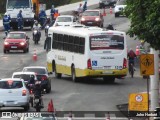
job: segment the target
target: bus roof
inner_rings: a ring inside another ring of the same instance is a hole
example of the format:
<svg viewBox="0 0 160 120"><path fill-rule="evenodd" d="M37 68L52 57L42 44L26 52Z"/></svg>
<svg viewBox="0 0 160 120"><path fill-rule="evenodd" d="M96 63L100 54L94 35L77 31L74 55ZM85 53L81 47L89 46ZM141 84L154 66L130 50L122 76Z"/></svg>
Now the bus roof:
<svg viewBox="0 0 160 120"><path fill-rule="evenodd" d="M49 30L48 34L52 34L52 32L57 33L65 34L66 33L68 35L83 36L89 35L92 34L100 33L104 33L108 32L109 33L114 33L112 32L119 34L123 34L124 36L125 32L118 31L106 30L108 31L101 29L103 28L97 27L90 27L82 25L72 25L70 26L62 26L54 27L50 27Z"/></svg>

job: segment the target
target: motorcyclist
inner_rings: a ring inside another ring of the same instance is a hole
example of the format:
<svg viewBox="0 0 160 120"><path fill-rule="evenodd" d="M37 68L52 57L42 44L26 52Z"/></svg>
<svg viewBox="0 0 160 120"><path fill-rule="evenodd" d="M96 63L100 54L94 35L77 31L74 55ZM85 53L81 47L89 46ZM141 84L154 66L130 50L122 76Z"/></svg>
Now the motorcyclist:
<svg viewBox="0 0 160 120"><path fill-rule="evenodd" d="M36 79L34 90L34 97L37 97L38 96L40 100L41 106L42 108L44 104L43 104L42 91L41 82L37 80Z"/></svg>
<svg viewBox="0 0 160 120"><path fill-rule="evenodd" d="M31 75L29 80L28 81L28 86L27 86L29 90L34 87L35 83L35 79L34 75ZM31 85L33 86L30 86Z"/></svg>
<svg viewBox="0 0 160 120"><path fill-rule="evenodd" d="M10 19L8 15L6 14L8 13L5 13L3 19L3 24L6 36L7 36L8 32L10 32Z"/></svg>
<svg viewBox="0 0 160 120"><path fill-rule="evenodd" d="M22 11L21 9L17 15L18 28L20 30L24 29L23 28L23 20Z"/></svg>
<svg viewBox="0 0 160 120"><path fill-rule="evenodd" d="M114 28L112 24L110 22L106 29L110 30L114 30Z"/></svg>
<svg viewBox="0 0 160 120"><path fill-rule="evenodd" d="M41 32L40 31L41 27L39 23L38 25L38 21L35 20L35 22L33 26L33 30L37 30L37 31L39 35L39 39L41 36ZM33 34L33 41L34 39L34 32Z"/></svg>
<svg viewBox="0 0 160 120"><path fill-rule="evenodd" d="M39 20L42 27L43 30L44 28L44 24L46 20L47 16L45 11L43 10L41 10L39 14Z"/></svg>
<svg viewBox="0 0 160 120"><path fill-rule="evenodd" d="M55 11L54 17L55 21L57 17L61 15L59 13L57 8Z"/></svg>
<svg viewBox="0 0 160 120"><path fill-rule="evenodd" d="M132 63L134 67L134 63L136 56L135 52L131 49L133 48L130 48L130 50L127 55L129 62L129 72L130 70L130 66ZM135 71L135 68L134 69Z"/></svg>
<svg viewBox="0 0 160 120"><path fill-rule="evenodd" d="M50 12L51 20L51 21L54 20L55 9L53 4Z"/></svg>

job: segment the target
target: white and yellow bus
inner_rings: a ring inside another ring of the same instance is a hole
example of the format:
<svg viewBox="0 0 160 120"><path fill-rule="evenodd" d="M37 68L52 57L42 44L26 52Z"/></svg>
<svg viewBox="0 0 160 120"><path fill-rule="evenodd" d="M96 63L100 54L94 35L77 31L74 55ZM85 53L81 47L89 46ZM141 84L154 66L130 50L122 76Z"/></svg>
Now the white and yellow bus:
<svg viewBox="0 0 160 120"><path fill-rule="evenodd" d="M63 74L67 75L71 75L72 79L74 82L80 77L102 77L104 81L111 83L115 82L115 78L118 78L126 76L128 71L127 66L127 58L126 35L124 32L116 31L104 31L103 29L96 27L87 27L80 25L74 25L72 26L65 26L53 27L49 28L48 34L50 37L50 42L48 42L50 46L50 50L47 54L47 65L49 72L54 72L56 78L61 78L62 73Z"/></svg>

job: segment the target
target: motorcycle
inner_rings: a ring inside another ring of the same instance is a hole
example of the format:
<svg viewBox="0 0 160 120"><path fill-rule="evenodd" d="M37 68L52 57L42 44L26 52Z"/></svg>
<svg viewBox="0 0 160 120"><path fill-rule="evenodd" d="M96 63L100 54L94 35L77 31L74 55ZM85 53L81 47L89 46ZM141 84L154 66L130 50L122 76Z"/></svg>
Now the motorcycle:
<svg viewBox="0 0 160 120"><path fill-rule="evenodd" d="M30 99L31 107L33 107L33 103L34 93L33 95L34 91L33 92L34 88L34 84L28 84L28 87L30 95Z"/></svg>
<svg viewBox="0 0 160 120"><path fill-rule="evenodd" d="M36 110L36 112L41 112L39 111L43 108L41 104L42 103L41 98L41 96L34 96L34 107Z"/></svg>
<svg viewBox="0 0 160 120"><path fill-rule="evenodd" d="M33 31L33 40L35 44L38 44L39 40L40 42L41 32L39 30L35 29Z"/></svg>

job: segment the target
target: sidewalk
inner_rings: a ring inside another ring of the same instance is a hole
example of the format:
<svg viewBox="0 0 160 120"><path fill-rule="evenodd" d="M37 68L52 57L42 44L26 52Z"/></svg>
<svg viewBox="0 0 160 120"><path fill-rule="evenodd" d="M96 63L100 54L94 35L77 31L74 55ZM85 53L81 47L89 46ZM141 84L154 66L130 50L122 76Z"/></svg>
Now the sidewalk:
<svg viewBox="0 0 160 120"><path fill-rule="evenodd" d="M59 13L62 14L70 14L71 12L72 11L77 9L80 3L82 3L83 5L84 1L80 2L75 3L62 6L55 8L58 9ZM88 0L88 1L87 5L88 9L93 9L98 7L99 0ZM1 19L0 21L0 31L4 30L3 29L3 24ZM47 16L51 15L50 14L50 10L51 9L47 10L46 11Z"/></svg>

